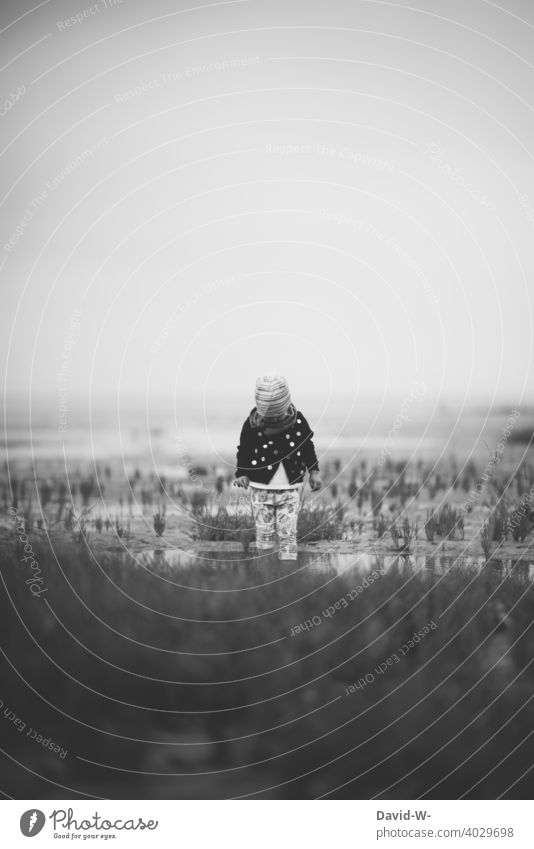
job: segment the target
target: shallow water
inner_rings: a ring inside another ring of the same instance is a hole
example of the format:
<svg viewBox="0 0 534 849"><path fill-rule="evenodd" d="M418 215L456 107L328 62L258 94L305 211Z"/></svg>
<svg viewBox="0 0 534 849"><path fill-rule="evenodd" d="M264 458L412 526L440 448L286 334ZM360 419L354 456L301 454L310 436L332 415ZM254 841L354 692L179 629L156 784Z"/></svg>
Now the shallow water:
<svg viewBox="0 0 534 849"><path fill-rule="evenodd" d="M306 567L315 571L334 571L341 574L354 569L362 573L367 573L377 570L384 572L397 570L405 574L423 573L440 577L453 568L473 568L479 571L488 570L497 577L503 578L507 575L514 575L525 582L534 580L534 562L524 559L511 558L493 559L486 563L484 557L471 557L444 555L423 556L377 555L371 552L361 552L350 554L334 552L317 553L305 551L299 553L297 562L285 561L288 566L294 565L296 571ZM279 562L275 553L248 554L238 551L214 551L196 552L177 549L152 549L136 555L137 562L147 567L161 565L176 568L188 568L195 565L230 568L239 564L251 564Z"/></svg>

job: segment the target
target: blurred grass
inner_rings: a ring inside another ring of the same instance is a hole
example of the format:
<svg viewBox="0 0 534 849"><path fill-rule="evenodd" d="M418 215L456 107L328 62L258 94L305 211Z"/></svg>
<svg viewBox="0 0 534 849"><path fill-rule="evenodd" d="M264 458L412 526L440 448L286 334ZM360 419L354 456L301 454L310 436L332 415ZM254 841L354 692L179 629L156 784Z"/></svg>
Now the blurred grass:
<svg viewBox="0 0 534 849"><path fill-rule="evenodd" d="M0 758L9 777L4 789L16 798L58 798L87 793L108 798L226 798L253 793L262 798L313 798L327 793L336 798L403 798L429 797L526 798L531 751L524 743L531 731L534 595L532 585L510 576L500 583L490 573L454 568L440 579L391 569L328 619L322 611L362 583L356 570L342 575L280 563L275 559L204 561L178 569L159 563L143 568L131 557L104 556L97 561L86 544L59 543L52 549L45 535L33 534L31 542L48 590L41 598L33 598L25 581L30 572L13 544L1 551L0 617L2 684L0 696L26 723L70 750L65 760L33 743L6 721L0 722L1 746L14 760ZM372 683L348 697L345 689L390 657L431 619L439 626ZM293 637L291 628L320 615L321 624Z"/></svg>

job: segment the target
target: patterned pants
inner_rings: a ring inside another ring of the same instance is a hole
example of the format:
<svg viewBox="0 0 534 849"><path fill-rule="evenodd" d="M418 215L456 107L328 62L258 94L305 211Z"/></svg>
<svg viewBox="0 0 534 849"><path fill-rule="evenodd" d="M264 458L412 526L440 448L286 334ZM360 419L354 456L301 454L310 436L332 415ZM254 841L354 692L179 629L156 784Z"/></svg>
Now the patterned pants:
<svg viewBox="0 0 534 849"><path fill-rule="evenodd" d="M251 487L252 508L256 525L256 546L258 550L266 550L274 548L276 536L279 544L279 559L284 560L288 559L297 560L297 521L300 504L299 489L260 489Z"/></svg>

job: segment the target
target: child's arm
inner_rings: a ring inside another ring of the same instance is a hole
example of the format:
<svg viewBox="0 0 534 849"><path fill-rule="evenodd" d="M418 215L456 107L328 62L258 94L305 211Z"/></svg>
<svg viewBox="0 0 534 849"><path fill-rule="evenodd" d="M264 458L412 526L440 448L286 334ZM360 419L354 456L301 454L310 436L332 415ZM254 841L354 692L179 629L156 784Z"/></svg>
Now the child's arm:
<svg viewBox="0 0 534 849"><path fill-rule="evenodd" d="M248 469L244 466L246 455L246 446L249 427L248 420L243 425L240 436L240 440L237 449L237 455L235 477L234 485L247 488L249 484Z"/></svg>
<svg viewBox="0 0 534 849"><path fill-rule="evenodd" d="M304 460L309 474L310 487L314 491L319 490L322 484L319 473L319 465L312 437L314 435L309 424L303 415L300 412L298 416L301 420L303 441L301 451Z"/></svg>

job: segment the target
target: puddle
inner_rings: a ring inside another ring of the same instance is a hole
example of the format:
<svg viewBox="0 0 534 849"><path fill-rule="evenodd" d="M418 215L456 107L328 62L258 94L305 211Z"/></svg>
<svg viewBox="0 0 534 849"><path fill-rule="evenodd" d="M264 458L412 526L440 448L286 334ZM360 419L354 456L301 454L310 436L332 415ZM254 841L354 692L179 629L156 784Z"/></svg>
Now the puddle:
<svg viewBox="0 0 534 849"><path fill-rule="evenodd" d="M362 571L371 571L376 568L382 571L398 570L406 574L410 573L423 572L429 575L441 576L453 569L463 568L481 571L486 570L502 578L507 575L514 575L525 581L534 580L534 563L521 558L505 558L501 559L493 558L487 562L481 557L442 555L412 555L407 557L399 555L376 555L369 553L361 553L349 555L345 554L333 554L331 565L340 573L355 567Z"/></svg>
<svg viewBox="0 0 534 849"><path fill-rule="evenodd" d="M350 554L331 552L318 553L305 551L299 552L298 561L283 561L289 567L294 565L295 571L304 568L321 571L333 571L341 574L354 569L363 573L379 570L383 572L397 570L404 574L424 573L430 576L440 577L453 568L465 568L488 571L500 579L508 575L513 575L525 582L534 580L534 562L518 558L493 559L486 563L483 557L471 557L444 555L422 556L379 555L362 552ZM175 568L188 568L197 565L207 568L219 569L263 563L267 567L271 562L279 563L276 553L247 555L239 551L214 551L196 552L177 549L152 549L136 555L136 561L147 567L162 565Z"/></svg>

